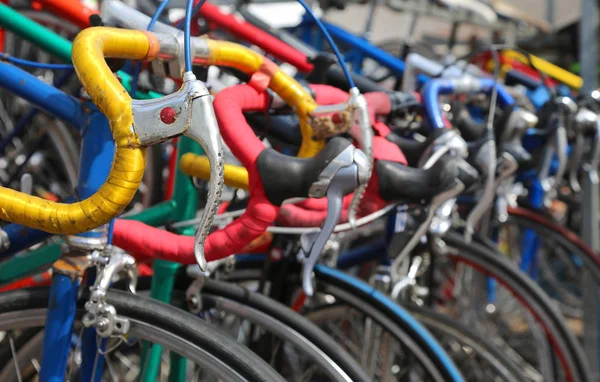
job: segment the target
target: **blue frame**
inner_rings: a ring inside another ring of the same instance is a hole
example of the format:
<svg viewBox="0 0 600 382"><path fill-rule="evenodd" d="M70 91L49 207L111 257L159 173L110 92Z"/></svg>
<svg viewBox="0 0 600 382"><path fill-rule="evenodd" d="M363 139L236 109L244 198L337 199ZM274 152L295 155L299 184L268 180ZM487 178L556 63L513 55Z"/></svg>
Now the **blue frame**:
<svg viewBox="0 0 600 382"><path fill-rule="evenodd" d="M83 136L78 193L79 198L84 199L93 194L106 180L114 154L114 145L108 122L105 116L90 103L83 103L51 85L44 83L29 73L10 64L0 62L0 86L29 101L36 107L80 129ZM42 353L40 380L45 381L64 381L68 356L72 344L72 327L75 317L77 299L79 288L79 279L55 272L52 280ZM81 380L94 382L99 379L103 370L103 357L97 356L96 337L94 329L88 329L88 334L83 336L82 343L83 362ZM12 224L4 228L14 245L11 252L31 245L48 235L32 229L25 231L34 235L23 235L23 227ZM93 232L79 234L84 237L107 235L107 230L100 229ZM26 116L22 125L26 125L36 112L32 110ZM96 374L92 376L95 365ZM88 284L94 279L88 278Z"/></svg>
<svg viewBox="0 0 600 382"><path fill-rule="evenodd" d="M364 37L357 36L334 24L321 20L323 24L336 43L348 49L344 55L344 60L351 65L352 72L362 75L362 64L365 59L372 59L388 69L396 76L401 78L405 70L405 62L400 58L374 45ZM316 28L313 20L305 14L300 24L294 28L290 28L302 41L320 51L323 51L325 47L322 33ZM516 70L512 70L506 73L506 79L516 82L523 85L532 90L539 88L545 89L542 82L531 78ZM425 84L431 77L422 74L418 74L417 79L417 83L421 85Z"/></svg>

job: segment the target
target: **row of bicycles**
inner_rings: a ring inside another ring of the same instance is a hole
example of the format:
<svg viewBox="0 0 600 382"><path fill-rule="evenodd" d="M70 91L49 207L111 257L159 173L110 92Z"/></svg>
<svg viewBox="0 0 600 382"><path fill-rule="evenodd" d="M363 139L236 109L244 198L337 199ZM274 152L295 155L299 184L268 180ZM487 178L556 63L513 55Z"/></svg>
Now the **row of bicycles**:
<svg viewBox="0 0 600 382"><path fill-rule="evenodd" d="M0 381L593 381L593 364L583 344L595 335L593 308L600 283L600 255L580 238L598 216L599 196L589 192L597 186L600 161L600 91L582 92L582 79L507 42L478 40L461 58L411 38L382 46L325 21L328 10L347 6L346 2L301 3L301 24L281 29L245 1L224 7L201 0L144 1L13 0L0 2L0 258ZM368 1L367 33L376 21L376 11L396 12L426 10L429 15L461 15L463 21L540 36L547 26L499 1Z"/></svg>

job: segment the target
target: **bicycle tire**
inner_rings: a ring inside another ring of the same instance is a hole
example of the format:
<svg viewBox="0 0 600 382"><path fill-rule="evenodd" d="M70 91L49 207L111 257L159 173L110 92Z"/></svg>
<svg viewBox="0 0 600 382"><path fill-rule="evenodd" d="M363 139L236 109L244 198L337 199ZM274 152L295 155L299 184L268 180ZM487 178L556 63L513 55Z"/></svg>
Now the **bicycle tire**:
<svg viewBox="0 0 600 382"><path fill-rule="evenodd" d="M536 212L523 208L519 207L509 209L509 221L515 221L524 225L532 228L537 231L545 232L554 237L560 237L559 241L564 241L564 245L573 252L577 252L581 257L586 265L586 269L590 271L596 282L600 284L600 255L581 239L581 237L574 232L566 228L559 225L548 218Z"/></svg>
<svg viewBox="0 0 600 382"><path fill-rule="evenodd" d="M584 273L590 275L593 282L600 286L600 256L592 249L574 232L556 223L550 218L539 213L525 208L510 208L507 221L498 225L499 231L506 234L501 236L508 245L508 250L501 250L511 257L516 264L521 258L520 246L521 234L524 228L530 229L537 233L539 247L535 262L535 280L549 296L559 304L561 310L566 317L578 320L583 319L583 287L581 283L584 278ZM479 242L491 249L496 249L497 244L486 238L478 237ZM513 225L517 230L512 230ZM513 248L517 249L513 253Z"/></svg>
<svg viewBox="0 0 600 382"><path fill-rule="evenodd" d="M325 357L321 356L313 362L331 362L335 364L333 368L338 368L342 370L346 380L355 381L366 381L370 380L363 370L348 353L343 350L334 340L329 337L320 329L308 320L277 301L238 285L206 278L203 283L201 293L203 307L209 308L213 307L226 311L232 307L222 300L236 303L248 310L252 309L264 314L284 325L288 330L294 333L290 336L282 336L291 340L296 339L309 341L319 352L324 353ZM185 291L193 279L184 275L177 278L173 294L173 304L177 306L185 306ZM148 290L150 286L150 277L143 277L138 282L138 292ZM260 323L255 316L245 319L253 321L268 330L268 323L264 321Z"/></svg>
<svg viewBox="0 0 600 382"><path fill-rule="evenodd" d="M444 251L452 260L466 264L489 276L493 277L504 287L515 295L543 327L554 351L564 370L566 379L573 381L588 381L592 379L590 370L585 353L575 337L566 326L565 319L552 301L541 289L537 284L520 271L500 253L474 242L467 244L459 233L449 232L441 238L448 248ZM447 249L455 249L449 252Z"/></svg>
<svg viewBox="0 0 600 382"><path fill-rule="evenodd" d="M462 375L431 334L406 311L401 307L381 293L367 284L340 271L323 266L318 264L315 270L315 277L316 291L325 294L335 296L336 300L345 302L355 309L367 315L381 326L394 335L396 339L408 348L427 370L432 380L449 381L463 381ZM237 282L259 279L262 271L262 256L243 256L236 264L236 269L226 276L228 281ZM293 271L290 275L289 284L300 286L300 268L298 264L294 264Z"/></svg>
<svg viewBox="0 0 600 382"><path fill-rule="evenodd" d="M407 304L406 309L425 326L438 338L437 333L439 333L443 336L449 336L459 342L462 347L467 347L493 367L496 373L496 377L500 377L505 381L520 381L526 379L521 371L511 359L510 359L486 338L469 329L461 323L431 309ZM467 380L478 380L468 378L466 371L463 371Z"/></svg>
<svg viewBox="0 0 600 382"><path fill-rule="evenodd" d="M170 344L162 343L163 347L184 354L190 360L201 363L206 367L215 369L224 366L230 369L227 378L252 381L282 381L281 377L268 365L248 349L232 340L225 334L187 313L165 304L152 300L139 297L125 292L110 290L107 295L107 301L115 307L119 315L130 320L131 324L130 332L137 334L143 333L151 338L144 339L153 341L151 330L155 330L154 343L159 336L170 339ZM43 326L50 292L48 288L33 288L13 291L0 294L0 330L4 331ZM85 292L78 300L76 320L80 320L84 313L83 307L87 300ZM187 348L173 349L173 344ZM213 363L207 364L206 359Z"/></svg>

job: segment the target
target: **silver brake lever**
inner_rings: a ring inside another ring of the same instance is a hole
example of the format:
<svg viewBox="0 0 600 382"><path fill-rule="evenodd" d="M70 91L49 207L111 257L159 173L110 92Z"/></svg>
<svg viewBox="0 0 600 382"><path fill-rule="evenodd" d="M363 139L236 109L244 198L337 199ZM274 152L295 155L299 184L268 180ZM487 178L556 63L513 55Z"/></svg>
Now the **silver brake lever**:
<svg viewBox="0 0 600 382"><path fill-rule="evenodd" d="M575 126L576 136L574 149L573 149L569 158L569 162L568 166L569 172L569 183L574 192L581 192L582 189L578 177L579 170L585 147L585 139L584 135L586 130L593 129L595 130L599 119L597 114L586 108L580 108L575 117Z"/></svg>
<svg viewBox="0 0 600 382"><path fill-rule="evenodd" d="M496 148L496 144L491 138L481 147L477 154L476 161L480 167L485 173L486 180L485 181L483 193L479 201L469 214L467 218L466 223L464 238L467 243L471 242L476 226L493 201L495 193L495 173L497 165Z"/></svg>
<svg viewBox="0 0 600 382"><path fill-rule="evenodd" d="M186 135L201 145L211 165L211 177L208 184L208 198L200 226L196 234L194 251L198 264L202 270L206 270L206 260L204 254L204 244L214 219L220 200L224 182L224 171L223 149L219 133L218 126L212 105L212 98L205 85L195 77L192 72L186 72L183 77L184 81L181 88L176 92L161 98L152 100L132 100L132 106L134 121L134 127L140 138L141 144L145 146L161 142L179 135Z"/></svg>
<svg viewBox="0 0 600 382"><path fill-rule="evenodd" d="M554 179L553 186L556 187L563 178L566 171L567 164L568 160L567 153L568 142L567 137L567 132L564 125L558 128L555 134L554 139L554 147L556 155L558 158L558 167Z"/></svg>
<svg viewBox="0 0 600 382"><path fill-rule="evenodd" d="M366 155L365 163L367 172L367 182L370 178L372 173L373 157L373 150L372 146L373 134L371 123L369 118L368 105L364 96L360 92L357 87L350 89L348 101L343 104L331 105L321 105L314 109L312 115L338 112L350 109L353 114L349 133L357 142L359 147ZM366 183L360 185L355 191L349 209L349 214L348 216L350 225L354 228L356 224L356 216L360 201L365 192L368 184Z"/></svg>
<svg viewBox="0 0 600 382"><path fill-rule="evenodd" d="M502 160L499 166L499 176L495 178L495 183L494 187L496 191L497 198L496 203L496 210L498 218L500 222L506 222L508 218L508 204L509 206L508 196L510 188L513 183L512 175L518 170L518 163L513 156L506 152L502 153Z"/></svg>
<svg viewBox="0 0 600 382"><path fill-rule="evenodd" d="M224 182L224 165L223 148L217 122L212 103L212 97L209 95L195 98L192 103L192 118L190 127L184 135L188 136L198 142L203 149L210 163L210 178L208 184L208 192L206 204L203 213L201 223L195 235L194 252L197 261L201 269L205 271L207 266L204 251L204 245L214 221L221 199Z"/></svg>
<svg viewBox="0 0 600 382"><path fill-rule="evenodd" d="M326 168L333 165L338 167L333 175L328 175L329 181L327 187L326 196L328 201L327 216L321 230L310 247L307 258L304 262L303 269L302 282L304 293L309 297L314 294L314 289L312 281L312 274L320 255L335 227L339 220L342 211L344 195L354 190L361 185L366 183L368 179L367 176L366 157L363 152L351 146L338 155L338 158L344 156L352 161L344 160L343 165L337 164L335 159L323 170L322 174L331 173L331 169ZM314 189L321 189L322 185L320 182ZM300 241L306 241L310 237L303 237Z"/></svg>
<svg viewBox="0 0 600 382"><path fill-rule="evenodd" d="M556 173L553 177L549 177L543 182L543 186L547 188L547 192L553 187L557 186L564 176L567 166L568 161L567 154L567 148L568 144L567 139L567 131L565 125L571 116L577 112L578 108L576 103L570 97L560 97L558 100L559 106L561 111L558 117L558 121L559 125L552 138L553 154L551 149L549 158L545 158L550 162L554 153L558 159L558 167Z"/></svg>
<svg viewBox="0 0 600 382"><path fill-rule="evenodd" d="M580 166L584 148L584 137L582 133L578 131L576 135L574 147L569 158L568 168L569 176L569 184L572 190L576 193L581 192L582 188L579 182L578 173Z"/></svg>
<svg viewBox="0 0 600 382"><path fill-rule="evenodd" d="M596 123L594 142L591 153L592 153L590 163L585 167L589 167L586 170L590 172L596 180L598 177L598 168L600 165L600 117Z"/></svg>
<svg viewBox="0 0 600 382"><path fill-rule="evenodd" d="M371 177L374 160L372 143L373 137L373 132L371 126L371 121L369 120L368 105L365 98L356 87L350 90L351 98L349 103L355 107L355 123L353 125L351 133L358 142L361 149L367 156L368 170L368 180ZM356 228L356 217L359 205L367 187L367 182L359 186L355 191L349 209L348 220L352 228Z"/></svg>

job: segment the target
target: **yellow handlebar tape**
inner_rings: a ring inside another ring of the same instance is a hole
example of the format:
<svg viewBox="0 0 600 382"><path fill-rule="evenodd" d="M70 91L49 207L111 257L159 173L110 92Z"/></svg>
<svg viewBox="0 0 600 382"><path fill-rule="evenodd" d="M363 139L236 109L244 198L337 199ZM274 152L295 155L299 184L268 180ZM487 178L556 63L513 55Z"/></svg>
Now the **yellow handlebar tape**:
<svg viewBox="0 0 600 382"><path fill-rule="evenodd" d="M583 85L583 79L576 75L545 60L531 54L531 60L536 69L542 72L548 76L568 86L573 89L580 89ZM504 50L502 53L509 57L517 60L525 64L529 64L529 61L525 55L519 52L511 50Z"/></svg>
<svg viewBox="0 0 600 382"><path fill-rule="evenodd" d="M250 75L263 71L268 72L269 79L268 87L275 92L289 105L294 108L298 116L302 137L302 143L298 155L300 157L311 157L317 154L324 145L324 140L315 139L314 132L309 122L311 112L318 106L309 93L294 79L281 70L278 66L259 54L239 44L224 41L208 40L209 54L204 64L231 67ZM186 153L181 157L179 166L183 173L189 176L194 176L204 180L210 180L210 164L207 157L190 153ZM249 186L247 170L241 166L225 164L224 169L224 181L227 186L248 190Z"/></svg>
<svg viewBox="0 0 600 382"><path fill-rule="evenodd" d="M266 66L273 66L273 73L268 86L293 108L298 116L302 137L302 143L298 153L298 157L311 157L317 154L324 146L324 140L314 139L314 133L310 125L310 113L318 106L309 93L294 79L281 70L278 66L271 62L266 58L244 46L231 42L212 40L208 40L209 54L206 64L232 67L245 73L251 75L260 71Z"/></svg>
<svg viewBox="0 0 600 382"><path fill-rule="evenodd" d="M87 28L78 34L73 44L72 57L76 72L84 88L98 107L108 118L116 146L114 159L107 180L94 195L82 201L71 204L56 203L9 189L0 188L0 219L23 225L55 234L75 234L91 230L108 222L122 212L132 199L142 179L145 165L144 151L133 128L133 120L130 97L106 64L105 57L141 60L151 58L158 49L158 41L151 35L143 32L102 27Z"/></svg>
<svg viewBox="0 0 600 382"><path fill-rule="evenodd" d="M198 155L191 153L186 153L181 157L179 167L184 174L206 180L210 180L210 163L207 157L202 155ZM238 166L229 164L224 164L224 179L225 185L235 188L240 188L246 190L249 188L248 173L246 169L242 166Z"/></svg>

